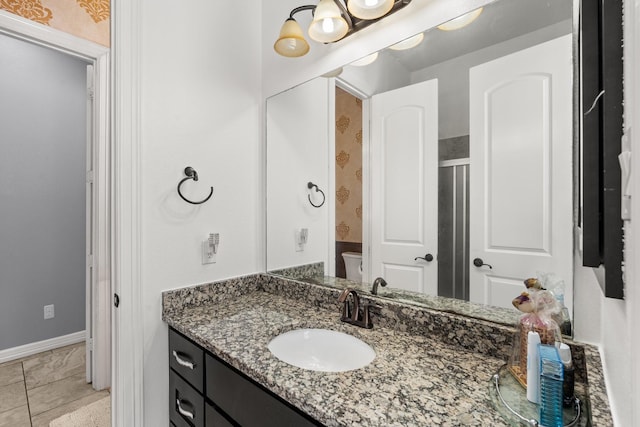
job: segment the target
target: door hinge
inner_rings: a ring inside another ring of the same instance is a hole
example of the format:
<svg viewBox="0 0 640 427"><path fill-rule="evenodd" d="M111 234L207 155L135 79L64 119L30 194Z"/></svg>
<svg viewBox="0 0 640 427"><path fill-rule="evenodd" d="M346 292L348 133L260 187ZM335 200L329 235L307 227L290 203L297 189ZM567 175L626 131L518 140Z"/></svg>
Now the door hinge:
<svg viewBox="0 0 640 427"><path fill-rule="evenodd" d="M92 169L91 171L87 171L86 176L86 182L89 183L93 183L94 178L94 174Z"/></svg>
<svg viewBox="0 0 640 427"><path fill-rule="evenodd" d="M94 351L94 342L93 338L88 338L86 342L87 349L92 352Z"/></svg>
<svg viewBox="0 0 640 427"><path fill-rule="evenodd" d="M119 307L120 299L118 294L116 293L114 293L114 305L116 308Z"/></svg>
<svg viewBox="0 0 640 427"><path fill-rule="evenodd" d="M93 263L94 259L93 255L87 255L87 266L89 267L93 267Z"/></svg>
<svg viewBox="0 0 640 427"><path fill-rule="evenodd" d="M93 101L94 99L94 90L93 88L89 88L87 91L87 96L89 100Z"/></svg>

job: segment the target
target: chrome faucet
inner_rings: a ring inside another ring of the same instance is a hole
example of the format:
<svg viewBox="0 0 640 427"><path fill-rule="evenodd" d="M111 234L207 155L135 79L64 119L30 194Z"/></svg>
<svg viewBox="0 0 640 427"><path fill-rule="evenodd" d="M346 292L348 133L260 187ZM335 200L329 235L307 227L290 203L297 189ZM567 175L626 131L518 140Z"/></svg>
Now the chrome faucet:
<svg viewBox="0 0 640 427"><path fill-rule="evenodd" d="M381 277L379 277L374 280L371 291L371 294L376 295L377 295L378 290L378 286L382 286L383 287L387 286L387 282Z"/></svg>
<svg viewBox="0 0 640 427"><path fill-rule="evenodd" d="M343 304L341 316L341 321L361 327L372 329L372 324L370 314L370 307L380 307L374 304L366 303L362 304L362 308L360 308L360 300L356 291L352 289L346 288L341 294L338 299L339 302ZM350 303L349 298L350 294L352 298Z"/></svg>

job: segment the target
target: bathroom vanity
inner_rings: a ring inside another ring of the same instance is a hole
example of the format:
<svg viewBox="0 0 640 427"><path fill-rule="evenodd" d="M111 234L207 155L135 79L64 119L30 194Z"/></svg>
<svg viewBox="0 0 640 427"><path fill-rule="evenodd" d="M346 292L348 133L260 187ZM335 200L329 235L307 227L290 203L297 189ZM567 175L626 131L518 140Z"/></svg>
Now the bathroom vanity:
<svg viewBox="0 0 640 427"><path fill-rule="evenodd" d="M263 274L259 274L163 293L163 319L170 325L170 404L171 420L174 425L265 425L271 420L277 425L378 426L441 425L515 425L500 414L490 396L492 375L508 360L515 331L514 327L457 314L439 311L368 295L360 298L380 306L379 313L373 315L373 329L363 329L340 321L339 289ZM295 367L279 360L267 349L270 340L284 332L302 328L319 328L348 333L368 344L375 350L376 358L365 367L345 372L318 372ZM578 388L585 398L587 410L578 425L612 425L597 350L577 343L572 343Z"/></svg>
<svg viewBox="0 0 640 427"><path fill-rule="evenodd" d="M170 370L169 375L170 393L170 420L175 427L203 426L231 426L239 424L249 426L298 426L303 427L320 425L238 371L173 329L169 333L169 350Z"/></svg>

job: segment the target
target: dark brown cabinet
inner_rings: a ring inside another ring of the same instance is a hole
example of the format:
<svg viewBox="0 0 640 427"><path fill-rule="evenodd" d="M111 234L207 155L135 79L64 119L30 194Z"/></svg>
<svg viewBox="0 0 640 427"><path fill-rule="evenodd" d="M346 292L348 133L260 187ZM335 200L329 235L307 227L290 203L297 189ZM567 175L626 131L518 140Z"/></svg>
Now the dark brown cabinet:
<svg viewBox="0 0 640 427"><path fill-rule="evenodd" d="M181 334L170 328L169 333L169 354L170 364L169 381L170 385L169 396L170 420L175 427L225 427L234 426L251 427L255 426L264 427L290 427L323 426L295 408L221 360L210 354Z"/></svg>

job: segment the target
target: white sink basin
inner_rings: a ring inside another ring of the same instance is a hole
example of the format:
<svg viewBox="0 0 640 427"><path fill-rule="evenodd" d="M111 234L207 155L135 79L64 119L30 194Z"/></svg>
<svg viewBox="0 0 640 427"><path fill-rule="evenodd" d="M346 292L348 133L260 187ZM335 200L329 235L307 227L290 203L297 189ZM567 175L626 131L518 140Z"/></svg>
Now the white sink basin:
<svg viewBox="0 0 640 427"><path fill-rule="evenodd" d="M322 329L298 329L281 334L272 339L268 345L269 349L274 356L287 363L303 369L327 372L342 372L356 369L366 366L374 360L376 353L369 345L359 339L347 334L335 331Z"/></svg>

